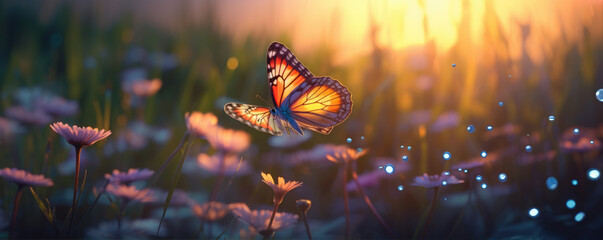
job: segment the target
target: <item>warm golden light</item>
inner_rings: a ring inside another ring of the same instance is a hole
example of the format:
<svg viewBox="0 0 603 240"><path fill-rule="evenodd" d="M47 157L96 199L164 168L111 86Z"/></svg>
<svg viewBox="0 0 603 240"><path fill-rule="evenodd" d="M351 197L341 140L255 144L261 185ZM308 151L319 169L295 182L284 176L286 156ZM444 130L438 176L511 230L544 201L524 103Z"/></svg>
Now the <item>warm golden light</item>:
<svg viewBox="0 0 603 240"><path fill-rule="evenodd" d="M227 67L231 70L235 70L238 66L239 62L237 58L235 57L230 57L227 61Z"/></svg>

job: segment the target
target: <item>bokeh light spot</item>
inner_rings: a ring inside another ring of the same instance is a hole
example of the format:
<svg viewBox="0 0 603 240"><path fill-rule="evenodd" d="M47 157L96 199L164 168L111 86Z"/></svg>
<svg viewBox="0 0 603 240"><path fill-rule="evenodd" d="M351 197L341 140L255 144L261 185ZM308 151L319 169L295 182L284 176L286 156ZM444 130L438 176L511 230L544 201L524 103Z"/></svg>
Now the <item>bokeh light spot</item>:
<svg viewBox="0 0 603 240"><path fill-rule="evenodd" d="M227 66L230 70L234 70L238 67L239 63L238 59L235 57L230 57L227 61Z"/></svg>
<svg viewBox="0 0 603 240"><path fill-rule="evenodd" d="M469 133L473 133L475 131L475 127L473 125L469 125L468 127L467 125L467 130Z"/></svg>
<svg viewBox="0 0 603 240"><path fill-rule="evenodd" d="M507 175L504 173L500 173L498 177L500 182L506 182L507 179Z"/></svg>
<svg viewBox="0 0 603 240"><path fill-rule="evenodd" d="M529 210L529 214L531 217L535 217L539 214L539 210L537 208L533 208Z"/></svg>
<svg viewBox="0 0 603 240"><path fill-rule="evenodd" d="M393 165L391 164L387 164L384 168L386 173L388 174L392 174L394 171L395 170Z"/></svg>
<svg viewBox="0 0 603 240"><path fill-rule="evenodd" d="M595 169L591 169L588 171L588 175L589 179L593 180L597 180L599 178L600 174L599 170Z"/></svg>
<svg viewBox="0 0 603 240"><path fill-rule="evenodd" d="M557 188L558 184L558 182L556 178L554 177L550 177L546 179L546 185L549 190L555 190Z"/></svg>

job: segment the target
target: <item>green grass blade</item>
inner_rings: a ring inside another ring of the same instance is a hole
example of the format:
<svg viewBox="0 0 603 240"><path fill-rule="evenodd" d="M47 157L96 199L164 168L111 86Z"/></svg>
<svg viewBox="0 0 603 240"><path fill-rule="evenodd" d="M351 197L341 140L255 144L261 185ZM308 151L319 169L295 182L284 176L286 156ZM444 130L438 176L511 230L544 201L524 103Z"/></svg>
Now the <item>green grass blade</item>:
<svg viewBox="0 0 603 240"><path fill-rule="evenodd" d="M29 187L31 193L38 204L38 205L40 209L47 219L52 225L53 221L53 215L51 210L50 212L50 204L48 203L48 209L45 204L39 197L32 187ZM46 199L47 203L48 201L48 199Z"/></svg>
<svg viewBox="0 0 603 240"><path fill-rule="evenodd" d="M184 146L188 140L189 138L189 133L185 132L177 148L170 154L166 160L159 169L155 172L155 176L153 178L147 185L148 186L152 185L159 177L163 172L167 166L175 156Z"/></svg>
<svg viewBox="0 0 603 240"><path fill-rule="evenodd" d="M174 191L176 187L180 177L184 162L192 144L192 142L188 142L188 144L185 144L184 151L180 160L177 172L172 181L172 183L167 196L162 215L158 228L156 236L157 235L158 237L160 230L161 226L168 208Z"/></svg>

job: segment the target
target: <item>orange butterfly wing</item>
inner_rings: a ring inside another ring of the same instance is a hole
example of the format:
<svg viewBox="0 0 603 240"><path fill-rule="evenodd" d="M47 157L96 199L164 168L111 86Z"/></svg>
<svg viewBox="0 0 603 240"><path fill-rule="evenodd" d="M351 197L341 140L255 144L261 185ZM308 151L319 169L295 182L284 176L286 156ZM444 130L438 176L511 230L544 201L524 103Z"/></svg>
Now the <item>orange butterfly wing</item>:
<svg viewBox="0 0 603 240"><path fill-rule="evenodd" d="M352 106L351 93L339 82L328 77L318 77L309 79L306 83L302 84L285 100L291 110L292 116L302 127L324 134L328 134L334 126L339 124L345 120L350 115Z"/></svg>
<svg viewBox="0 0 603 240"><path fill-rule="evenodd" d="M273 103L277 108L281 106L283 102L296 88L314 76L309 71L301 62L300 63L290 50L280 43L273 42L268 49L267 60L268 81L269 80L271 96L272 96Z"/></svg>
<svg viewBox="0 0 603 240"><path fill-rule="evenodd" d="M259 106L243 104L233 103L227 103L224 107L224 111L231 117L256 129L257 130L269 133L275 135L282 135L282 127L280 120L275 116L271 113L269 108Z"/></svg>

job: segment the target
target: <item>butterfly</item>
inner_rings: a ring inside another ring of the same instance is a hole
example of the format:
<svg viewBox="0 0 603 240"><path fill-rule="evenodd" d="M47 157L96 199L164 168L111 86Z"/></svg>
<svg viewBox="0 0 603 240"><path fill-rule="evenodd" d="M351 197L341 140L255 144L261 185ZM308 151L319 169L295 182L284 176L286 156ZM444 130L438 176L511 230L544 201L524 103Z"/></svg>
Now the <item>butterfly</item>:
<svg viewBox="0 0 603 240"><path fill-rule="evenodd" d="M224 106L224 110L229 116L258 130L275 135L282 135L284 128L290 136L289 128L299 135L303 135L302 127L323 134L329 134L333 127L343 122L350 115L352 107L351 92L339 82L329 77L315 77L293 54L290 50L281 43L273 42L269 47L267 53L267 67L269 88L273 107L267 107L236 103L228 103Z"/></svg>

